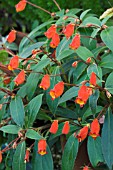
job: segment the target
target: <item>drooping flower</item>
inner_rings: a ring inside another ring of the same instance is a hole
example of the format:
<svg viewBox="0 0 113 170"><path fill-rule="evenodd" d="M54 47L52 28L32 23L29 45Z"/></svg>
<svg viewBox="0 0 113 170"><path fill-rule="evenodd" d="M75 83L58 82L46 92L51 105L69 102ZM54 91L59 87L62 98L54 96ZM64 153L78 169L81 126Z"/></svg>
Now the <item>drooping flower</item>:
<svg viewBox="0 0 113 170"><path fill-rule="evenodd" d="M8 66L9 71L10 70L14 70L18 68L19 64L19 58L16 54L13 58L12 57Z"/></svg>
<svg viewBox="0 0 113 170"><path fill-rule="evenodd" d="M3 81L4 84L6 85L10 83L11 79L8 75L5 75Z"/></svg>
<svg viewBox="0 0 113 170"><path fill-rule="evenodd" d="M77 135L75 133L75 137L79 139L78 140L80 143L82 141L87 137L88 133L88 126L84 126L79 132Z"/></svg>
<svg viewBox="0 0 113 170"><path fill-rule="evenodd" d="M23 10L25 9L27 2L26 0L21 0L16 6L15 4L16 12L24 11Z"/></svg>
<svg viewBox="0 0 113 170"><path fill-rule="evenodd" d="M46 154L47 154L46 147L47 149L47 144L45 139L41 139L40 141L39 139L38 146L38 153L42 156Z"/></svg>
<svg viewBox="0 0 113 170"><path fill-rule="evenodd" d="M72 36L74 32L74 28L75 24L71 23L69 24L68 24L63 32L67 39L71 37Z"/></svg>
<svg viewBox="0 0 113 170"><path fill-rule="evenodd" d="M52 42L51 40L50 45L51 48L55 48L59 45L60 41L60 37L58 33L55 33L52 38Z"/></svg>
<svg viewBox="0 0 113 170"><path fill-rule="evenodd" d="M52 98L53 101L56 97L57 98L62 95L62 94L64 90L64 82L62 81L58 83L53 87L55 88L51 89L49 93Z"/></svg>
<svg viewBox="0 0 113 170"><path fill-rule="evenodd" d="M49 130L50 133L55 134L56 134L56 133L58 130L58 120L54 120L52 124L51 125L50 129Z"/></svg>
<svg viewBox="0 0 113 170"><path fill-rule="evenodd" d="M54 24L44 33L47 38L49 39L53 37L56 32L56 30L57 26Z"/></svg>
<svg viewBox="0 0 113 170"><path fill-rule="evenodd" d="M25 81L25 73L23 69L17 76L14 81L17 86L21 84Z"/></svg>
<svg viewBox="0 0 113 170"><path fill-rule="evenodd" d="M84 166L83 169L84 170L89 170L89 167L88 166Z"/></svg>
<svg viewBox="0 0 113 170"><path fill-rule="evenodd" d="M43 90L47 90L50 86L50 77L47 73L46 75L43 76L45 77L43 77L41 82L39 86L41 88L43 88Z"/></svg>
<svg viewBox="0 0 113 170"><path fill-rule="evenodd" d="M14 30L10 30L12 31L8 34L7 41L10 43L14 42L16 38L16 31Z"/></svg>
<svg viewBox="0 0 113 170"><path fill-rule="evenodd" d="M72 67L77 67L78 61L76 61L72 63Z"/></svg>
<svg viewBox="0 0 113 170"><path fill-rule="evenodd" d="M99 122L97 118L95 118L91 124L90 131L89 135L95 140L99 135L100 130L100 126Z"/></svg>
<svg viewBox="0 0 113 170"><path fill-rule="evenodd" d="M29 162L30 153L30 149L28 148L26 151L24 160L25 164L27 162Z"/></svg>
<svg viewBox="0 0 113 170"><path fill-rule="evenodd" d="M83 84L78 92L78 97L76 98L75 103L79 104L81 108L82 107L86 104L86 103L90 95L90 94L88 90L87 86L84 85Z"/></svg>
<svg viewBox="0 0 113 170"><path fill-rule="evenodd" d="M89 82L91 86L96 86L96 74L93 72L92 72L90 77L90 81Z"/></svg>
<svg viewBox="0 0 113 170"><path fill-rule="evenodd" d="M2 151L0 149L0 164L2 161Z"/></svg>
<svg viewBox="0 0 113 170"><path fill-rule="evenodd" d="M65 135L69 133L70 128L69 121L66 121L64 125L62 130L62 134L66 134Z"/></svg>
<svg viewBox="0 0 113 170"><path fill-rule="evenodd" d="M70 45L69 45L71 49L75 50L76 49L80 47L80 34L77 33L73 39Z"/></svg>

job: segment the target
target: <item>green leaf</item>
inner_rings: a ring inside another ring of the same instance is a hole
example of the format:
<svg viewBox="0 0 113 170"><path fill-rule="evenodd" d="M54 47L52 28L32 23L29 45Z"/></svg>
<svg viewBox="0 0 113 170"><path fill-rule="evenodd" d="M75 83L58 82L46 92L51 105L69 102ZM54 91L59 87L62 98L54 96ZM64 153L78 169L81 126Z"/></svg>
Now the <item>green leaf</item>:
<svg viewBox="0 0 113 170"><path fill-rule="evenodd" d="M46 58L42 59L42 60L37 63L39 64L36 64L33 68L33 70L38 72L43 70L43 68L45 68L49 63L50 65L50 59L49 58Z"/></svg>
<svg viewBox="0 0 113 170"><path fill-rule="evenodd" d="M59 76L55 76L51 78L51 82L50 85L51 83L50 87L46 92L46 101L49 108L52 113L55 113L58 105L59 98L57 98L54 100L52 100L50 94L49 95L50 90L54 88L55 84L57 84L60 80L61 82L61 77ZM60 74L60 72L59 68L60 70L59 66L55 68L52 74L53 75Z"/></svg>
<svg viewBox="0 0 113 170"><path fill-rule="evenodd" d="M113 164L113 132L112 134L113 130L113 115L110 108L108 108L108 110L106 114L104 124L102 130L102 149L104 158L106 163L110 170L112 170Z"/></svg>
<svg viewBox="0 0 113 170"><path fill-rule="evenodd" d="M101 23L99 19L95 17L89 16L91 17L87 17L82 23L83 26L86 26L87 24L91 24L95 25L99 27L101 27Z"/></svg>
<svg viewBox="0 0 113 170"><path fill-rule="evenodd" d="M97 101L99 97L99 90L95 90L93 94L90 96L89 101L89 105L93 114L96 114L97 102Z"/></svg>
<svg viewBox="0 0 113 170"><path fill-rule="evenodd" d="M85 61L88 59L86 58L93 57L93 53L85 47L81 46L75 51L79 57Z"/></svg>
<svg viewBox="0 0 113 170"><path fill-rule="evenodd" d="M37 170L38 167L38 170L53 170L54 169L53 166L53 161L51 153L49 148L47 145L47 154L46 154L42 156L41 155L37 153L37 148L38 150L37 145L38 145L36 141L35 143L33 155L33 161L32 159L33 166L33 170Z"/></svg>
<svg viewBox="0 0 113 170"><path fill-rule="evenodd" d="M39 133L31 129L28 129L25 135L27 136L25 137L32 139L39 140L43 138Z"/></svg>
<svg viewBox="0 0 113 170"><path fill-rule="evenodd" d="M113 78L113 72L111 72L108 77L105 84L105 88L112 94L113 94L113 80L112 82Z"/></svg>
<svg viewBox="0 0 113 170"><path fill-rule="evenodd" d="M100 71L98 66L94 63L90 65L87 69L87 73L89 78L92 72L95 72L97 76L101 79L102 79L102 73Z"/></svg>
<svg viewBox="0 0 113 170"><path fill-rule="evenodd" d="M62 51L57 58L58 62L59 61L69 56L74 53L76 53L72 50L64 50L66 51Z"/></svg>
<svg viewBox="0 0 113 170"><path fill-rule="evenodd" d="M73 87L71 88L65 92L59 100L58 105L68 100L72 99L72 98L77 96L78 94L79 87Z"/></svg>
<svg viewBox="0 0 113 170"><path fill-rule="evenodd" d="M14 99L11 100L10 106L10 110L11 116L15 123L20 126L22 127L24 124L24 116L25 118L24 108L22 100L19 96L15 96Z"/></svg>
<svg viewBox="0 0 113 170"><path fill-rule="evenodd" d="M68 50L69 48L69 44L71 43L71 39L66 39L66 37L64 37L56 49L56 58L59 58L60 54L64 51L66 50L64 49Z"/></svg>
<svg viewBox="0 0 113 170"><path fill-rule="evenodd" d="M27 81L26 85L25 83L26 87L26 94L28 95L28 99L31 100L34 94L37 87L38 81L39 83L40 74L36 73L31 73L28 78Z"/></svg>
<svg viewBox="0 0 113 170"><path fill-rule="evenodd" d="M12 170L15 170L16 167L16 170L26 170L26 164L24 163L25 151L25 142L23 142L17 146L15 153L13 157Z"/></svg>
<svg viewBox="0 0 113 170"><path fill-rule="evenodd" d="M113 69L113 53L110 53L110 54L103 57L102 58L102 59L99 64L100 67L106 68Z"/></svg>
<svg viewBox="0 0 113 170"><path fill-rule="evenodd" d="M99 162L104 162L103 154L102 153L101 138L99 137L97 137L95 141L90 135L88 138L88 144L87 145L88 149L88 153L90 161L93 167L96 167Z"/></svg>
<svg viewBox="0 0 113 170"><path fill-rule="evenodd" d="M18 132L22 129L18 126L14 125L5 125L7 126L2 126L4 127L0 128L0 130L6 133L13 134L18 134Z"/></svg>
<svg viewBox="0 0 113 170"><path fill-rule="evenodd" d="M78 116L76 112L71 110L67 108L58 107L55 114L65 118L76 119L78 118Z"/></svg>
<svg viewBox="0 0 113 170"><path fill-rule="evenodd" d="M2 107L2 109L0 109L0 122L1 122L3 117L6 112L6 110L7 104L4 104ZM0 100L0 104L6 103L8 102L8 99L10 98L4 98L4 97Z"/></svg>
<svg viewBox="0 0 113 170"><path fill-rule="evenodd" d="M86 15L91 9L89 9L84 11L83 11L80 16L80 20L83 20Z"/></svg>
<svg viewBox="0 0 113 170"><path fill-rule="evenodd" d="M27 126L30 127L31 127L35 120L41 106L42 102L42 98L43 94L41 94L37 96L31 100L27 106L27 108L26 108L28 112L27 116L28 114L28 121L27 124L28 122Z"/></svg>
<svg viewBox="0 0 113 170"><path fill-rule="evenodd" d="M24 50L24 52L23 50L20 54L19 52L19 56L22 58L26 58L29 57L32 53L32 49L33 51L36 47L36 49L40 48L44 43L45 45L45 42L40 42L36 43L32 45L27 46Z"/></svg>
<svg viewBox="0 0 113 170"><path fill-rule="evenodd" d="M33 38L34 38L35 33L42 29L44 27L52 23L53 22L55 21L49 21L47 22L46 22L38 26L31 32L29 32L31 33L27 36L32 39ZM20 43L19 48L19 52L20 54L23 50L24 46L28 44L30 41L26 36L25 39L24 37Z"/></svg>
<svg viewBox="0 0 113 170"><path fill-rule="evenodd" d="M107 28L101 32L101 36L102 40L111 51L113 52L113 44L112 46L113 42L113 27L109 27Z"/></svg>
<svg viewBox="0 0 113 170"><path fill-rule="evenodd" d="M75 160L77 155L79 143L77 138L76 138L72 135L71 135L68 140L65 146L62 158L62 170L72 170L73 169Z"/></svg>

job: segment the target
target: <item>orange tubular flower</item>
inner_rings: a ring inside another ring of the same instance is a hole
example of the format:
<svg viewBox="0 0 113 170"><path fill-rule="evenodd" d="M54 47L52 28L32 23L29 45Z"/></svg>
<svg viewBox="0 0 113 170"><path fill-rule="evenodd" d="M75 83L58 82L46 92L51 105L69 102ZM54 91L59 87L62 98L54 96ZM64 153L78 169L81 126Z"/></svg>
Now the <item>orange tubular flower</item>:
<svg viewBox="0 0 113 170"><path fill-rule="evenodd" d="M2 161L2 151L0 151L0 164Z"/></svg>
<svg viewBox="0 0 113 170"><path fill-rule="evenodd" d="M62 130L62 134L66 134L65 135L69 133L70 128L69 121L66 121L64 125Z"/></svg>
<svg viewBox="0 0 113 170"><path fill-rule="evenodd" d="M10 70L14 70L18 68L19 64L19 57L15 55L10 61L9 65L8 66L9 71Z"/></svg>
<svg viewBox="0 0 113 170"><path fill-rule="evenodd" d="M51 48L55 48L59 45L60 41L60 38L58 33L55 33L52 38L52 42L51 40L50 45Z"/></svg>
<svg viewBox="0 0 113 170"><path fill-rule="evenodd" d="M50 86L50 77L47 73L46 75L43 76L45 77L43 77L41 82L39 86L41 88L43 88L43 90L47 90Z"/></svg>
<svg viewBox="0 0 113 170"><path fill-rule="evenodd" d="M70 48L74 50L80 47L80 34L76 34L71 43L69 46L70 46Z"/></svg>
<svg viewBox="0 0 113 170"><path fill-rule="evenodd" d="M86 166L82 169L85 170L89 170L89 168L90 167Z"/></svg>
<svg viewBox="0 0 113 170"><path fill-rule="evenodd" d="M80 142L84 140L87 136L88 134L88 126L84 126L79 132L76 136L76 139L77 137L79 142Z"/></svg>
<svg viewBox="0 0 113 170"><path fill-rule="evenodd" d="M96 86L96 74L93 72L92 72L90 77L90 81L89 82L91 86Z"/></svg>
<svg viewBox="0 0 113 170"><path fill-rule="evenodd" d="M58 120L54 120L52 124L51 125L50 129L49 130L50 133L55 134L56 134L56 133L58 130Z"/></svg>
<svg viewBox="0 0 113 170"><path fill-rule="evenodd" d="M16 6L15 4L16 12L24 11L23 10L25 9L27 2L26 0L21 0Z"/></svg>
<svg viewBox="0 0 113 170"><path fill-rule="evenodd" d="M10 83L11 79L8 75L5 75L3 81L4 84L6 85Z"/></svg>
<svg viewBox="0 0 113 170"><path fill-rule="evenodd" d="M51 89L49 93L52 98L53 101L56 97L57 98L62 95L62 94L64 90L64 82L62 81L58 83L53 87L55 88Z"/></svg>
<svg viewBox="0 0 113 170"><path fill-rule="evenodd" d="M24 160L25 164L27 162L29 162L30 152L29 148L28 150L27 148Z"/></svg>
<svg viewBox="0 0 113 170"><path fill-rule="evenodd" d="M51 26L47 31L47 32L44 33L47 38L49 39L53 37L56 32L56 30L57 26L55 24Z"/></svg>
<svg viewBox="0 0 113 170"><path fill-rule="evenodd" d="M100 129L100 125L98 121L98 119L94 119L92 123L91 124L90 131L89 135L95 140L99 135Z"/></svg>
<svg viewBox="0 0 113 170"><path fill-rule="evenodd" d="M81 86L80 90L78 92L78 96L75 101L75 103L79 104L81 108L82 107L84 106L84 103L85 105L90 95L90 93L87 86L83 85L84 86Z"/></svg>
<svg viewBox="0 0 113 170"><path fill-rule="evenodd" d="M9 34L7 38L7 41L10 43L14 42L16 38L16 31L14 30L12 30Z"/></svg>
<svg viewBox="0 0 113 170"><path fill-rule="evenodd" d="M63 32L65 35L67 39L71 37L72 36L74 32L74 28L75 24L71 23L69 24L68 24Z"/></svg>
<svg viewBox="0 0 113 170"><path fill-rule="evenodd" d="M25 73L23 69L17 76L15 80L14 81L17 86L21 84L25 81Z"/></svg>
<svg viewBox="0 0 113 170"><path fill-rule="evenodd" d="M41 139L40 141L39 139L38 146L38 153L43 156L43 155L47 154L46 147L47 149L47 144L45 139Z"/></svg>

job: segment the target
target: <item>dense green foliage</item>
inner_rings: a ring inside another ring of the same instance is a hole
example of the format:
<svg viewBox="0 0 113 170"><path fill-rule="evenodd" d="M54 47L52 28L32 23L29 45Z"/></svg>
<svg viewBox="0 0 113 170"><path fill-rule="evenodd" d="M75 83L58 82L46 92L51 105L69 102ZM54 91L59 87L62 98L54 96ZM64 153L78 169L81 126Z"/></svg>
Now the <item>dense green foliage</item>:
<svg viewBox="0 0 113 170"><path fill-rule="evenodd" d="M13 0L10 0L6 1L2 1L0 5L0 12L2 15L0 25L0 30L2 30L2 33L5 34L13 27L18 28L18 30L26 31L24 30L28 29L26 30L29 31L35 27L40 23L47 21L48 18L49 20L49 15L45 13L30 6L27 6L26 10L20 13L15 13L15 7L14 7L19 1L20 0L11 1ZM62 9L80 8L84 10L87 9L92 9L92 12L99 16L108 8L110 8L112 5L113 7L113 1L111 0L108 1L104 0L99 0L91 1L87 0L83 1L79 0L75 1L65 0L57 0L57 1ZM57 8L52 0L31 0L29 1L40 6L48 10L49 11L53 12L57 11ZM111 4L108 3L110 2Z"/></svg>

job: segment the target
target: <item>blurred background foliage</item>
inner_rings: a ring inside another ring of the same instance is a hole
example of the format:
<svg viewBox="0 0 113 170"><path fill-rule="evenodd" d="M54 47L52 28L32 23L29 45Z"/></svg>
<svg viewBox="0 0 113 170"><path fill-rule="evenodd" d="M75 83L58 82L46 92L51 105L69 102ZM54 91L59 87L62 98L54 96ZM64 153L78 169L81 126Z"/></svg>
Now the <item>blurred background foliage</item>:
<svg viewBox="0 0 113 170"><path fill-rule="evenodd" d="M15 5L20 1L18 0L13 0L15 1L10 0L6 1L0 0L0 21L1 19L0 26L0 31L2 35L2 36L7 35L11 28L13 27L18 30L26 32L28 32L34 28L39 24L46 21L50 18L50 16L42 11L35 8L29 5L27 5L26 9L18 14L15 10ZM92 9L92 13L94 13L99 16L107 9L112 7L113 5L113 0L91 0L93 1L85 0L84 1L78 0L57 0L57 1L62 9L79 8L84 9L82 10L88 9ZM29 1L40 6L46 9L51 12L59 11L52 0L31 0Z"/></svg>

